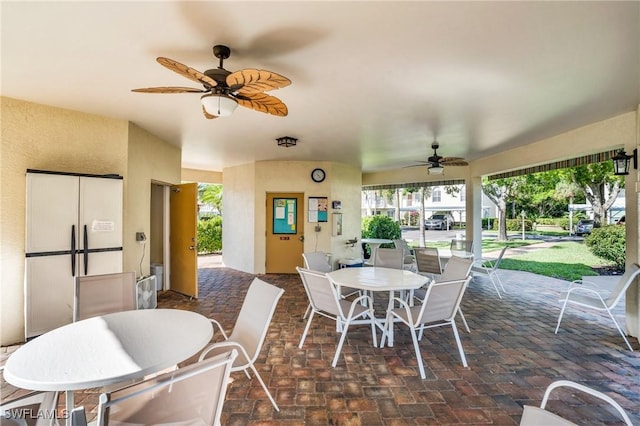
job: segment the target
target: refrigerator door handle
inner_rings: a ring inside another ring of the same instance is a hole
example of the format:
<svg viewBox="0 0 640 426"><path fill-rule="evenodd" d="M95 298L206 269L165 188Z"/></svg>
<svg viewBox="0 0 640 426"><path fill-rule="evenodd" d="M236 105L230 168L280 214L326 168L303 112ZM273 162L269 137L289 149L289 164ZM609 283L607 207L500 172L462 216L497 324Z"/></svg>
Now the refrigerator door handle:
<svg viewBox="0 0 640 426"><path fill-rule="evenodd" d="M71 273L72 277L75 277L76 261L76 250L75 243L76 239L75 232L75 225L72 225L71 234Z"/></svg>
<svg viewBox="0 0 640 426"><path fill-rule="evenodd" d="M88 245L88 237L87 226L85 223L84 228L84 250L83 248L84 256L84 275L88 274Z"/></svg>

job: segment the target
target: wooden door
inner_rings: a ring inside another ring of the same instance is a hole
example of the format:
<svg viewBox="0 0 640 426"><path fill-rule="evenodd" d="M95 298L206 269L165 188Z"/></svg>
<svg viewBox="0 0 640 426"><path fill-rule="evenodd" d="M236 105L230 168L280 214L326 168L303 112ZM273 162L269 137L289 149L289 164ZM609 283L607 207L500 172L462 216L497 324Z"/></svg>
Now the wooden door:
<svg viewBox="0 0 640 426"><path fill-rule="evenodd" d="M197 182L187 184L171 186L170 199L170 252L169 289L196 298L198 297L197 262Z"/></svg>
<svg viewBox="0 0 640 426"><path fill-rule="evenodd" d="M302 256L304 245L304 195L300 193L267 193L266 216L267 220L266 227L266 273L296 273L296 266L303 266Z"/></svg>

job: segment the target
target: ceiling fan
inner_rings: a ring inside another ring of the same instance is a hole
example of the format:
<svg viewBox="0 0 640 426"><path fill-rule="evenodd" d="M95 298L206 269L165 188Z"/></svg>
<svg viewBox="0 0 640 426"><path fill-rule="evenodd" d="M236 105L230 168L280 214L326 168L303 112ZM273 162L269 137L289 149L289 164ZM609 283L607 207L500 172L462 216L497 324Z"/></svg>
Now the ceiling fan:
<svg viewBox="0 0 640 426"><path fill-rule="evenodd" d="M238 105L261 112L278 116L285 116L289 113L286 106L279 98L263 93L264 92L288 86L291 82L288 78L270 71L249 68L231 72L223 68L223 61L230 57L231 51L229 47L221 45L213 46L213 55L220 60L219 67L201 72L174 60L159 56L156 61L163 66L197 83L203 84L203 88L177 87L156 87L135 89L131 91L145 93L203 93L201 100L204 116L209 119L231 115Z"/></svg>
<svg viewBox="0 0 640 426"><path fill-rule="evenodd" d="M431 143L431 148L434 150L433 155L427 158L427 161L419 161L420 164L413 166L408 166L411 167L426 165L428 168L428 174L442 174L444 170L444 166L467 166L468 162L461 157L443 157L437 154L437 150L439 147L439 143L435 141Z"/></svg>

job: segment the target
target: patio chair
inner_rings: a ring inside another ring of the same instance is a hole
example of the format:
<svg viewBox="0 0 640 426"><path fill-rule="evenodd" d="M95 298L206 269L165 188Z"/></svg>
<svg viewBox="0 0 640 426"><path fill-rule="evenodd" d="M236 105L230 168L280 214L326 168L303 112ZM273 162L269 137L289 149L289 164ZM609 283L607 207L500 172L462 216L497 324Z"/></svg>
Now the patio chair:
<svg viewBox="0 0 640 426"><path fill-rule="evenodd" d="M312 309L298 347L302 348L315 313L336 321L337 330L342 333L332 362L332 367L336 365L350 325L352 321L362 318L368 317L372 330L373 344L377 347L377 340L375 320L373 308L373 301L370 296L362 295L352 301L345 300L338 296L337 288L335 284L331 282L327 275L306 269L297 268L308 296Z"/></svg>
<svg viewBox="0 0 640 426"><path fill-rule="evenodd" d="M74 284L74 294L73 317L73 322L105 314L137 309L136 277L134 272L123 272L119 273L85 276L76 276Z"/></svg>
<svg viewBox="0 0 640 426"><path fill-rule="evenodd" d="M467 257L473 257L473 240L461 240L455 239L451 240L450 249L452 256Z"/></svg>
<svg viewBox="0 0 640 426"><path fill-rule="evenodd" d="M471 272L474 273L486 274L490 279L499 297L502 298L496 282L500 284L502 291L506 293L506 291L497 273L497 270L507 248L505 245L500 252L497 258L488 258L484 257L476 259L475 260L471 269Z"/></svg>
<svg viewBox="0 0 640 426"><path fill-rule="evenodd" d="M471 269L473 264L473 260L469 258L463 258L456 256L452 256L446 265L440 276L436 280L435 282L459 280L465 279L470 276ZM415 289L413 296L421 301L426 297L426 289L421 288L416 290ZM457 308L466 331L470 333L469 327L465 317L460 307Z"/></svg>
<svg viewBox="0 0 640 426"><path fill-rule="evenodd" d="M210 425L220 425L220 418L229 380L232 362L237 358L237 351L232 350L200 362L195 363L175 371L108 393L102 393L99 398L98 411L96 426L121 424L134 425L191 425L195 424ZM72 411L71 416L73 426L85 426L87 421L83 406Z"/></svg>
<svg viewBox="0 0 640 426"><path fill-rule="evenodd" d="M576 306L590 308L601 311L606 311L609 316L612 320L621 336L622 336L628 348L632 351L634 351L626 336L611 311L620 301L629 287L640 273L640 267L636 264L632 264L620 278L616 286L605 300L596 284L583 280L577 280L571 283L567 292L563 294L560 300L563 304L559 316L555 334L558 332L565 310L569 304Z"/></svg>
<svg viewBox="0 0 640 426"><path fill-rule="evenodd" d="M305 268L311 270L325 273L334 270L329 262L330 254L323 252L307 252L302 254L304 262ZM362 294L359 290L348 287L341 287L341 296L345 298L355 294ZM305 320L311 309L311 305L309 304L303 317Z"/></svg>
<svg viewBox="0 0 640 426"><path fill-rule="evenodd" d="M399 307L388 310L386 323L393 327L393 322L396 318L409 327L410 332L413 342L420 373L422 380L426 377L419 345L424 329L450 325L452 328L464 368L468 366L466 358L461 343L455 322L455 317L466 288L471 279L470 276L464 279L432 283L427 289L425 297L421 304L413 307L401 298L394 298L394 302L399 303ZM383 346L388 332L386 327L382 337L381 347ZM419 330L420 336L416 335Z"/></svg>
<svg viewBox="0 0 640 426"><path fill-rule="evenodd" d="M374 257L373 266L378 267L383 267L397 269L403 269L404 263L404 252L402 248L378 248L374 253Z"/></svg>
<svg viewBox="0 0 640 426"><path fill-rule="evenodd" d="M577 425L545 409L548 400L551 392L557 388L566 387L578 390L603 400L612 406L623 419L626 425L632 426L632 423L627 414L617 402L607 395L578 383L565 380L560 380L552 383L548 386L544 394L540 407L537 407L525 405L520 423L520 426L555 425L561 426L564 425Z"/></svg>
<svg viewBox="0 0 640 426"><path fill-rule="evenodd" d="M59 396L58 392L50 391L45 392L31 391L18 397L10 399L0 404L0 417L2 425L19 425L54 426L58 425L56 414ZM0 376L3 369L3 367L0 367Z"/></svg>
<svg viewBox="0 0 640 426"><path fill-rule="evenodd" d="M442 268L440 259L438 249L434 247L414 248L414 254L416 262L416 272L419 274L428 276L434 279L442 273Z"/></svg>
<svg viewBox="0 0 640 426"><path fill-rule="evenodd" d="M233 364L231 371L233 372L242 370L249 379L252 378L247 370L251 369L261 385L275 409L279 411L278 406L258 372L254 364L259 354L264 341L278 302L284 292L284 290L258 279L254 278L248 290L231 334L227 335L219 322L214 319L209 320L221 331L224 341L214 343L204 349L199 358L200 362L208 356L212 356L227 351L231 348L238 350L238 355Z"/></svg>
<svg viewBox="0 0 640 426"><path fill-rule="evenodd" d="M413 253L413 250L404 239L395 239L394 242L395 247L403 250L403 267L412 271L414 271L416 267L415 262L415 257Z"/></svg>

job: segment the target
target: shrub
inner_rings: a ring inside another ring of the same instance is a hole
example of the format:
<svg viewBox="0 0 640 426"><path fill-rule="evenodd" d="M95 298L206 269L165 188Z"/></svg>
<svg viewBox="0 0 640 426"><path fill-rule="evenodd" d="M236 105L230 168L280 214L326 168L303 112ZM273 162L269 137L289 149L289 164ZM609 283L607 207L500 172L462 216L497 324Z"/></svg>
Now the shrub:
<svg viewBox="0 0 640 426"><path fill-rule="evenodd" d="M220 252L222 248L222 217L218 216L204 219L198 221L197 230L198 252L200 254L204 254Z"/></svg>
<svg viewBox="0 0 640 426"><path fill-rule="evenodd" d="M583 240L591 252L596 256L615 263L618 268L624 269L625 265L626 255L625 226L610 225L598 228L594 228L588 236Z"/></svg>
<svg viewBox="0 0 640 426"><path fill-rule="evenodd" d="M391 217L382 215L377 215L373 216L369 216L362 219L361 226L362 238L371 238L390 239L392 240L401 238L401 229L398 223L394 221ZM370 256L370 249L368 245L363 244L365 252L365 259ZM394 244L384 244L380 247L394 247Z"/></svg>

